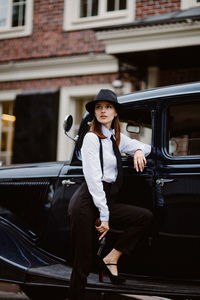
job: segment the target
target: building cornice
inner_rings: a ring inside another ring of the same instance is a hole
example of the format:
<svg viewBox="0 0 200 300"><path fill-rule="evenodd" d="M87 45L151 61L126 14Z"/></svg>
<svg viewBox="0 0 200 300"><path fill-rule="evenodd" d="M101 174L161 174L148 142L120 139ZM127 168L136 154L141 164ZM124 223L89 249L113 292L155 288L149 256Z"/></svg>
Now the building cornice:
<svg viewBox="0 0 200 300"><path fill-rule="evenodd" d="M103 54L92 54L94 53L86 55L52 58L46 58L17 62L12 61L5 63L0 64L0 82L11 81L29 80L49 78L66 77L86 75L102 74L116 72L118 71L118 66L117 59L113 56L102 53Z"/></svg>
<svg viewBox="0 0 200 300"><path fill-rule="evenodd" d="M106 53L111 54L153 50L170 48L179 47L189 46L200 45L200 20L193 21L188 19L188 22L175 23L169 24L159 25L155 25L139 27L119 29L112 29L103 31L99 31L96 33L97 39L103 41L105 44L106 49Z"/></svg>

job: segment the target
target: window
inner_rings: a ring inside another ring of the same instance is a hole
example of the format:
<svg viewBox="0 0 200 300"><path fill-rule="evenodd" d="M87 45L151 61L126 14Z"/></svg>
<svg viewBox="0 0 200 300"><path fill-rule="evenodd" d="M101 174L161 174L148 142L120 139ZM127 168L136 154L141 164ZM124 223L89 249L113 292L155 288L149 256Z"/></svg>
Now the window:
<svg viewBox="0 0 200 300"><path fill-rule="evenodd" d="M99 11L99 0L81 0L80 3L80 17L85 17L98 16L100 12ZM126 9L126 0L107 0L106 6L106 10L107 12L112 11L116 11L124 9Z"/></svg>
<svg viewBox="0 0 200 300"><path fill-rule="evenodd" d="M198 6L200 6L200 0L181 0L181 8L182 10L187 9Z"/></svg>
<svg viewBox="0 0 200 300"><path fill-rule="evenodd" d="M14 132L15 117L13 114L13 102L9 101L10 102L2 102L0 105L1 120L0 121L0 160L1 164L9 165L11 163L12 155L13 142Z"/></svg>
<svg viewBox="0 0 200 300"><path fill-rule="evenodd" d="M97 16L98 14L98 0L82 0L80 4L80 17L86 17Z"/></svg>
<svg viewBox="0 0 200 300"><path fill-rule="evenodd" d="M25 24L25 13L26 5L26 1L13 0L14 2L13 1L12 18L12 27L20 26L24 26Z"/></svg>
<svg viewBox="0 0 200 300"><path fill-rule="evenodd" d="M107 0L107 11L113 11L125 9L127 8L126 4L126 0Z"/></svg>
<svg viewBox="0 0 200 300"><path fill-rule="evenodd" d="M200 120L199 116L200 108L200 103L192 103L180 104L170 106L168 110L167 119L168 124L167 145L169 154L175 156L200 155Z"/></svg>
<svg viewBox="0 0 200 300"><path fill-rule="evenodd" d="M90 28L106 26L117 24L122 23L120 24L131 22L134 20L135 12L135 0L76 0L72 1L68 0L65 0L64 17L64 30L73 30Z"/></svg>
<svg viewBox="0 0 200 300"><path fill-rule="evenodd" d="M32 25L32 5L33 0L0 0L0 38L10 38L14 37L23 36L31 33Z"/></svg>
<svg viewBox="0 0 200 300"><path fill-rule="evenodd" d="M25 16L26 4L26 0L21 1L19 0L13 0L13 2L11 2L7 0L0 0L0 27L3 28L8 28L13 27L24 26L25 24Z"/></svg>
<svg viewBox="0 0 200 300"><path fill-rule="evenodd" d="M151 145L152 134L152 130L151 113L149 110L145 109L135 109L137 110L126 111L125 114L126 120L125 118L124 120L122 115L121 124L121 131L126 135L132 138L132 139L136 139L144 143Z"/></svg>

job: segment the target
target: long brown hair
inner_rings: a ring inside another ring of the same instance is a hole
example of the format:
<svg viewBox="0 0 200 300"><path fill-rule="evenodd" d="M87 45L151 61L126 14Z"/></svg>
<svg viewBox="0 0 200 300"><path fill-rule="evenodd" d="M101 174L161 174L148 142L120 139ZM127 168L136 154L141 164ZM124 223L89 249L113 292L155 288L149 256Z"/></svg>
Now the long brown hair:
<svg viewBox="0 0 200 300"><path fill-rule="evenodd" d="M92 122L91 121L90 132L91 132L95 133L97 136L103 139L107 138L102 134L101 129L101 123L99 122L98 121L94 115ZM115 137L117 145L119 146L120 142L120 124L118 115L113 119L112 123L111 128L115 130Z"/></svg>

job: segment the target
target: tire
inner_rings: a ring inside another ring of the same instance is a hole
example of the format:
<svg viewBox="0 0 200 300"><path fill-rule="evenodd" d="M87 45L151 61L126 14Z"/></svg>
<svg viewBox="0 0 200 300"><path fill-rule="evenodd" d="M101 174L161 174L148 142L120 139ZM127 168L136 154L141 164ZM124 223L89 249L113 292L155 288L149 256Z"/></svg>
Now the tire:
<svg viewBox="0 0 200 300"><path fill-rule="evenodd" d="M35 286L21 285L21 288L28 298L32 300L45 300L43 299L52 300L65 300L67 299L68 289L66 288L53 287Z"/></svg>

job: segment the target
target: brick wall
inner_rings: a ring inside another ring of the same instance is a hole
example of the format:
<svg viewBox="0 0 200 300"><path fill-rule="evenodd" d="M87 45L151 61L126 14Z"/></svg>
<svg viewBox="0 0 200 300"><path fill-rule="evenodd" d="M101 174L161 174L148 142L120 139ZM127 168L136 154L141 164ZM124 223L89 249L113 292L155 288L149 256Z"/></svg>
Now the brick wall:
<svg viewBox="0 0 200 300"><path fill-rule="evenodd" d="M180 0L154 0L156 1L150 0L136 0L136 19L144 18L149 16L152 15L163 14L168 13L174 11L180 10Z"/></svg>
<svg viewBox="0 0 200 300"><path fill-rule="evenodd" d="M84 85L101 84L106 83L111 84L113 80L117 79L117 74L113 73L113 74L100 75L82 76L73 77L67 78L56 78L50 79L30 80L24 81L4 82L0 82L0 90L10 90L14 89L31 90L47 90L58 89L63 86L69 86Z"/></svg>
<svg viewBox="0 0 200 300"><path fill-rule="evenodd" d="M4 62L12 60L22 60L34 58L40 58L71 55L81 54L85 54L89 52L99 53L100 52L104 52L104 44L96 40L95 34L93 30L88 30L72 32L63 32L63 20L64 0L34 0L33 29L32 35L27 37L4 40L0 40L0 62ZM136 18L143 18L150 15L166 13L180 9L180 0L170 0L166 1L162 0L157 1L147 0L136 0Z"/></svg>
<svg viewBox="0 0 200 300"><path fill-rule="evenodd" d="M104 47L102 43L96 40L94 30L89 30L73 32L63 32L63 18L64 0L34 0L33 30L32 35L28 37L11 39L4 40L0 40L1 47L0 48L0 61L5 62L11 60L18 60L34 58L47 57L82 54L90 52L104 52Z"/></svg>

